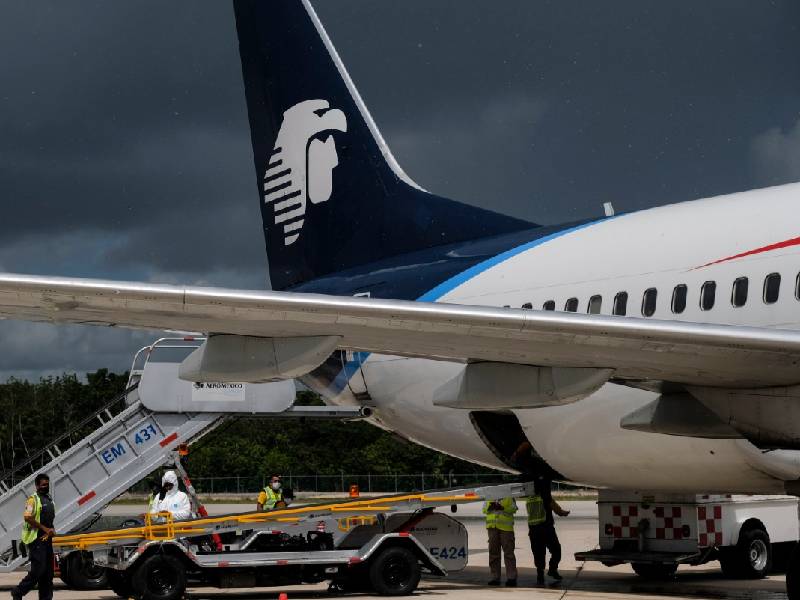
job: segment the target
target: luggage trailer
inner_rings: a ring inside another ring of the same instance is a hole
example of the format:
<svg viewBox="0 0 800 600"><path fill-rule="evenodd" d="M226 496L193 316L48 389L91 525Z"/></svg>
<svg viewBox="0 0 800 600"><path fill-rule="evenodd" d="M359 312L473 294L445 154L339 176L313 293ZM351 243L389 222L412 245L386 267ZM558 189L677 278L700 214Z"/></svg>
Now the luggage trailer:
<svg viewBox="0 0 800 600"><path fill-rule="evenodd" d="M417 588L422 572L440 576L465 568L468 556L467 530L461 523L433 509L446 506L454 510L460 504L532 495L532 483L513 483L490 486L391 496L181 521L173 521L167 512L147 520L143 526L55 537L53 543L58 553L92 552L94 563L105 568L111 589L121 597L142 600L170 600L182 598L189 582L226 588L285 585L330 581L333 588L343 591L373 591L380 595L408 595ZM210 541L215 535L222 545Z"/></svg>
<svg viewBox="0 0 800 600"><path fill-rule="evenodd" d="M680 564L699 565L718 560L726 577L735 578L762 578L769 572L773 563L785 563L798 538L798 499L792 496L746 495L689 495L622 492L601 489L598 501L599 549L575 553L577 561L598 561L607 566L629 563L639 576L650 579L670 579Z"/></svg>

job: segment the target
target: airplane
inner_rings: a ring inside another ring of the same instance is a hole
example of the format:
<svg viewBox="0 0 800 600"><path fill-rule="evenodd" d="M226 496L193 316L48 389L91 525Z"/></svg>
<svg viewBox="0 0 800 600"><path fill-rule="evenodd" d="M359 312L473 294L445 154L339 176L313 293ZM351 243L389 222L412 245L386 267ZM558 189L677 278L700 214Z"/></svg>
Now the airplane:
<svg viewBox="0 0 800 600"><path fill-rule="evenodd" d="M485 466L609 488L677 492L799 493L800 472L800 239L796 224L800 183L761 189L556 226L543 226L441 197L422 189L399 167L308 0L233 1L272 292L0 273L0 317L23 320L202 332L209 340L181 365L181 378L193 381L250 382L298 379L333 404L370 407L372 423L420 444Z"/></svg>

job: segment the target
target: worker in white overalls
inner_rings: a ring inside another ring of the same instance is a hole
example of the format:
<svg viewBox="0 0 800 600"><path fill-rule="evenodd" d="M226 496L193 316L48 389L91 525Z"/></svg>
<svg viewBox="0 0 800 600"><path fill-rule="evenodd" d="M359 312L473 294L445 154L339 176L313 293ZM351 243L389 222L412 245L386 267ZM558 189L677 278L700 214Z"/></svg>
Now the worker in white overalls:
<svg viewBox="0 0 800 600"><path fill-rule="evenodd" d="M187 494L181 491L178 486L178 479L175 471L167 471L162 478L162 494L154 497L150 505L149 513L154 515L158 513L169 512L175 521L188 519L192 517L191 504Z"/></svg>

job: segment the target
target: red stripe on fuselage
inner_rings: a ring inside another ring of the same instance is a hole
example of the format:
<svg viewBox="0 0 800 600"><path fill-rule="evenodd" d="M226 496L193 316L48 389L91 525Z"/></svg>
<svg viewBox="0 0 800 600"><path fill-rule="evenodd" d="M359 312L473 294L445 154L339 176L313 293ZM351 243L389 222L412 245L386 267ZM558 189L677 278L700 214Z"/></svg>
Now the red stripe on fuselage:
<svg viewBox="0 0 800 600"><path fill-rule="evenodd" d="M780 249L800 245L800 237L796 237L791 239L761 247L707 263L691 270L694 270L749 256Z"/></svg>

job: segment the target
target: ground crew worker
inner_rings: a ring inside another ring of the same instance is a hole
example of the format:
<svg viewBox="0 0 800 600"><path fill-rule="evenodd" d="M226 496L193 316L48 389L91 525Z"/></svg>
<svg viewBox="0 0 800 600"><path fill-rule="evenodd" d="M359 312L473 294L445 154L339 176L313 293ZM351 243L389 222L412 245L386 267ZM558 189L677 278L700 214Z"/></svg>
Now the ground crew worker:
<svg viewBox="0 0 800 600"><path fill-rule="evenodd" d="M494 586L500 585L501 573L501 550L504 557L506 570L506 587L517 587L517 572L515 554L514 515L517 511L516 501L511 497L493 501L488 501L484 504L483 512L486 516L486 526L488 535L489 565L492 579L487 584Z"/></svg>
<svg viewBox="0 0 800 600"><path fill-rule="evenodd" d="M257 502L257 511L266 511L273 510L277 508L285 508L288 504L283 494L281 477L278 475L272 475L268 484L260 493Z"/></svg>
<svg viewBox="0 0 800 600"><path fill-rule="evenodd" d="M172 519L177 521L191 518L192 515L191 504L187 494L181 491L178 486L178 479L175 471L166 471L162 478L162 492L153 499L149 512L152 515L165 512L171 513Z"/></svg>
<svg viewBox="0 0 800 600"><path fill-rule="evenodd" d="M30 563L30 571L22 580L16 588L12 588L11 593L12 600L19 600L32 590L34 586L38 586L39 600L51 600L53 596L53 559L52 538L55 533L54 529L55 507L50 494L50 483L49 476L45 474L38 474L35 479L36 493L28 498L25 509L21 540L26 545Z"/></svg>
<svg viewBox="0 0 800 600"><path fill-rule="evenodd" d="M529 535L535 566L537 570L537 584L541 585L545 584L545 573L546 553L549 549L551 556L547 574L558 582L562 577L558 571L561 555L561 547L555 530L553 513L562 516L567 516L570 512L561 508L551 495L551 481L538 477L534 482L535 494L526 500L526 507L528 515Z"/></svg>

